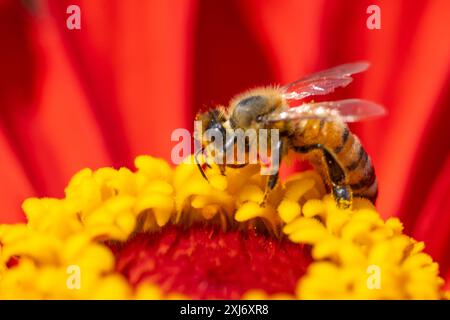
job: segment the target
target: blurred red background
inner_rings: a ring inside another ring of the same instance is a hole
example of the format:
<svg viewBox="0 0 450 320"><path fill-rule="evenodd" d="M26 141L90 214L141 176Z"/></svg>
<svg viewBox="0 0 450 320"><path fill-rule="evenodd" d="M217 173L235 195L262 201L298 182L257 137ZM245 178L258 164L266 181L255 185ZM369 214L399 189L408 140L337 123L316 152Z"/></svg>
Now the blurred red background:
<svg viewBox="0 0 450 320"><path fill-rule="evenodd" d="M369 71L357 76L353 84L332 97L359 97L376 101L386 106L390 114L381 119L352 126L372 158L379 178L380 192L377 205L383 217L400 216L407 233L426 242L428 252L440 263L443 276L450 280L450 120L450 0L411 1L407 0L366 1L362 0L261 1L255 0L170 0L166 1L58 0L46 1L20 0L0 0L0 224L25 221L19 205L28 196L63 196L64 185L74 173L83 167L130 166L135 155L149 154L170 159L172 129L183 127L192 129L195 111L204 105L225 104L234 94L254 86L290 82L303 75L342 63L363 60L372 62ZM81 30L70 30L66 27L67 7L73 3L81 7ZM381 8L381 30L368 30L366 7L375 3Z"/></svg>

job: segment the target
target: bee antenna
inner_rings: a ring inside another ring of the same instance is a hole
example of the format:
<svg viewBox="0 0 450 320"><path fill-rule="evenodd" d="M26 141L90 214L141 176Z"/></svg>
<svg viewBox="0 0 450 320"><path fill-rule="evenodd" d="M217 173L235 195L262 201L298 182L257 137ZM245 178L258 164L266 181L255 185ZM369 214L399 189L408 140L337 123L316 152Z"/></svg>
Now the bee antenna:
<svg viewBox="0 0 450 320"><path fill-rule="evenodd" d="M202 148L196 152L194 157L195 159L195 161L200 172L204 179L209 182L209 181L203 169L203 168L198 159L199 154L202 154L203 152L204 148ZM211 167L208 165L207 163L208 167Z"/></svg>

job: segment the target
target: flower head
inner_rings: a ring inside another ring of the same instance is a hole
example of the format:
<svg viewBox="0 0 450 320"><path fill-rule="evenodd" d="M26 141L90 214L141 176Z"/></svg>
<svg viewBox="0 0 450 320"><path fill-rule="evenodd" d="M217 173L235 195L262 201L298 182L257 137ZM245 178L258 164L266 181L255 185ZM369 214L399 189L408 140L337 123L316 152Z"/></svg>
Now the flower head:
<svg viewBox="0 0 450 320"><path fill-rule="evenodd" d="M306 171L291 176L271 193L266 206L260 207L266 178L260 175L258 166L250 166L240 169L229 169L226 176L222 176L219 169L213 166L208 172L209 184L199 173L195 165L186 162L173 169L163 160L141 155L134 160L137 170L104 168L94 171L87 169L81 170L69 182L63 199L45 198L29 198L22 205L28 220L27 224L0 225L0 298L111 298L115 299L142 298L211 298L390 299L437 299L443 297L437 264L423 251L424 244L402 234L402 225L397 218L382 220L373 205L365 199L355 199L352 209L338 209L315 171ZM80 282L75 291L71 286L71 269L74 265L79 270Z"/></svg>

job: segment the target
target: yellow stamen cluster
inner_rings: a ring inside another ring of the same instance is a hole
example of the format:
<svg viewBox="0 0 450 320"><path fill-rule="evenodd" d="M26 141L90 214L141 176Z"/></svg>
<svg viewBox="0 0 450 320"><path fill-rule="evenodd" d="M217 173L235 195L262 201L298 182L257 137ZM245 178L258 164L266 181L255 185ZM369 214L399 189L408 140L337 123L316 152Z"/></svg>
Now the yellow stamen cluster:
<svg viewBox="0 0 450 320"><path fill-rule="evenodd" d="M221 225L223 229L252 227L268 230L276 237L286 237L296 243L311 244L314 260L303 278L299 280L296 296L281 294L269 297L259 290L250 291L242 298L300 298L304 299L353 298L405 298L434 299L443 297L440 291L442 281L438 276L438 266L423 251L423 243L417 242L402 233L402 224L395 218L382 221L371 203L363 199L355 199L353 209L340 210L326 193L320 177L312 170L293 175L271 193L265 207L260 206L267 177L259 176L259 166L250 166L240 169L229 169L225 178L215 166L207 171L209 183L199 174L196 165L186 162L173 169L163 160L141 155L135 159L136 170L104 168L94 171L85 168L74 176L65 190L64 199L44 198L29 198L22 205L28 220L28 224L0 225L0 299L9 298L69 298L157 299L183 297L177 294L165 295L156 285L144 284L133 290L123 277L114 270L115 260L107 242L124 242L136 232L156 232L169 223L189 225L197 221L207 221ZM15 267L7 267L15 259L21 260ZM81 281L77 284L75 277L78 269Z"/></svg>
<svg viewBox="0 0 450 320"><path fill-rule="evenodd" d="M301 216L285 226L283 230L293 242L312 244L312 255L315 262L309 268L306 276L302 278L297 289L297 296L306 299L319 299L323 298L338 299L437 299L442 297L439 290L444 281L438 277L438 264L432 261L431 257L423 252L424 244L402 234L402 225L396 217L383 221L370 202L364 199L355 199L353 210L338 210L330 196L326 196L321 200L309 200L304 204Z"/></svg>

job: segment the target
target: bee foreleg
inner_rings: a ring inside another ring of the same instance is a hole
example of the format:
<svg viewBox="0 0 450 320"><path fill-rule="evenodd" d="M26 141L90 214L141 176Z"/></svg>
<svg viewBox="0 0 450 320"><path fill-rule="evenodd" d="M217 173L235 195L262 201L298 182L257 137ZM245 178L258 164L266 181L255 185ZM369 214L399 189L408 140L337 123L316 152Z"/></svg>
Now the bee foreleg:
<svg viewBox="0 0 450 320"><path fill-rule="evenodd" d="M277 183L279 176L279 172L277 169L276 173L269 176L267 182L262 202L260 204L261 207L264 207L266 203L268 196L270 193L270 191L274 189Z"/></svg>
<svg viewBox="0 0 450 320"><path fill-rule="evenodd" d="M271 164L273 172L273 173L269 175L266 185L262 202L261 202L260 206L265 206L268 196L270 193L275 187L278 181L279 177L279 163L283 154L284 150L284 146L283 139L280 139L276 144L273 151L275 153L276 161L275 170L273 166L273 160ZM272 154L272 159L274 155Z"/></svg>
<svg viewBox="0 0 450 320"><path fill-rule="evenodd" d="M350 208L352 201L352 190L346 182L346 174L344 170L335 158L332 153L326 147L321 144L314 144L298 147L293 148L298 152L303 153L307 153L313 150L319 149L322 153L324 158L330 180L333 193L333 196L335 199L339 208Z"/></svg>
<svg viewBox="0 0 450 320"><path fill-rule="evenodd" d="M198 158L200 154L203 154L204 148L201 148L200 150L195 153L194 158L198 168L201 174L205 180L209 182L209 181L205 173L202 165ZM205 163L207 167L208 165L208 168L212 168L211 167L206 161Z"/></svg>

